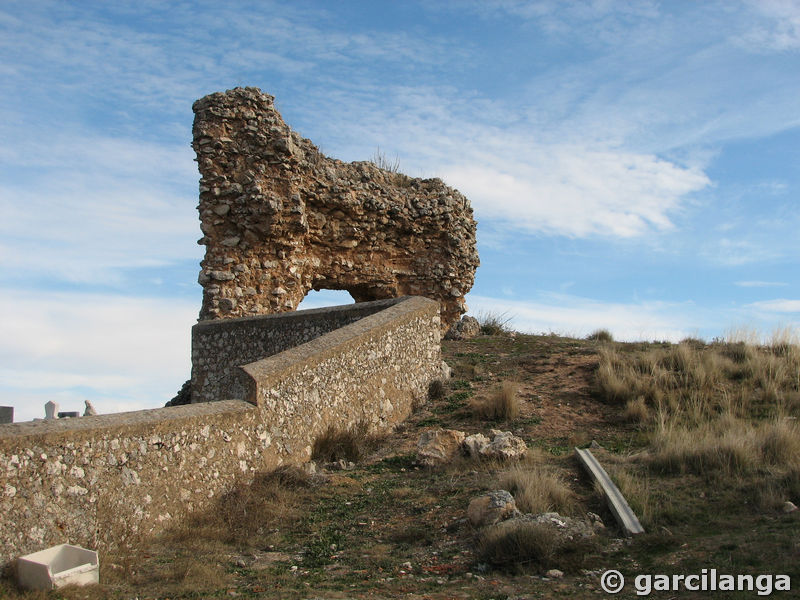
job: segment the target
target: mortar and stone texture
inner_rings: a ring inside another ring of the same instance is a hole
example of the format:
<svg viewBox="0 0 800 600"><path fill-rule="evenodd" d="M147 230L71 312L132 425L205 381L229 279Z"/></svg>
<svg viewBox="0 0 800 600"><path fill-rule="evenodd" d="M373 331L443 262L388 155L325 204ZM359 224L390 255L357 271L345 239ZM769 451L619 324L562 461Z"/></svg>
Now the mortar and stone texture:
<svg viewBox="0 0 800 600"><path fill-rule="evenodd" d="M379 168L370 162L347 163L324 156L314 144L291 130L274 107L274 98L250 86L212 94L194 102L193 146L201 175L199 207L203 237L198 242L207 246L198 282L203 286L202 320L245 316L294 310L311 289L345 289L359 302L413 295L431 298L440 302L443 333L466 311L464 295L471 289L479 259L476 247L476 224L468 199L438 179L418 179Z"/></svg>
<svg viewBox="0 0 800 600"><path fill-rule="evenodd" d="M389 427L407 417L415 403L424 400L429 382L439 376L441 323L438 302L413 296L369 307L346 307L312 312L307 329L295 323L301 334L284 332L291 339L319 336L281 352L283 341L264 342L263 355L235 370L237 382L217 384L220 401L110 415L0 425L0 543L0 564L8 565L14 557L66 542L107 552L135 546L142 536L152 536L190 513L207 508L238 482L250 480L256 472L309 460L313 441L329 427L345 429L366 422L373 431ZM247 340L245 329L269 331L271 326L248 320L249 326L234 321L218 326L217 333L228 331L229 339ZM205 332L208 352L213 351L216 334ZM367 315L344 326L334 327L358 313ZM242 391L242 399L225 398L227 391ZM260 318L276 322L274 315ZM303 320L303 311L293 316Z"/></svg>
<svg viewBox="0 0 800 600"><path fill-rule="evenodd" d="M396 299L331 307L250 317L201 321L192 328L192 363L191 394L192 402L203 402L234 398L244 399L245 390L235 387L241 383L237 378L239 366L259 360L297 346L398 303Z"/></svg>

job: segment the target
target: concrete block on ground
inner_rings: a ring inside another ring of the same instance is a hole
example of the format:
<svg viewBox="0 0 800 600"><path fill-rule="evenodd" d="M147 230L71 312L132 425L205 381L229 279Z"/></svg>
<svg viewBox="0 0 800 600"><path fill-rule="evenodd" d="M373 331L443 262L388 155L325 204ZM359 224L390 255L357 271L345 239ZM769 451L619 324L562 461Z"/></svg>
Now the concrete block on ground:
<svg viewBox="0 0 800 600"><path fill-rule="evenodd" d="M21 588L30 589L48 590L69 585L86 585L99 583L99 561L97 552L68 544L62 544L44 550L20 557L17 562L17 581Z"/></svg>

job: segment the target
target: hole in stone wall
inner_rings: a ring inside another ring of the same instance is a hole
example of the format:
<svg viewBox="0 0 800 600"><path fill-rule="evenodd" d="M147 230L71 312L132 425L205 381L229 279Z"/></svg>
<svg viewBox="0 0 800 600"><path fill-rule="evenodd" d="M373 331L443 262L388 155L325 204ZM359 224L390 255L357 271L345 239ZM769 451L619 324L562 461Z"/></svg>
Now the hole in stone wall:
<svg viewBox="0 0 800 600"><path fill-rule="evenodd" d="M297 308L297 310L310 309L350 304L354 303L353 297L345 290L332 290L324 289L318 291L312 290L308 292Z"/></svg>

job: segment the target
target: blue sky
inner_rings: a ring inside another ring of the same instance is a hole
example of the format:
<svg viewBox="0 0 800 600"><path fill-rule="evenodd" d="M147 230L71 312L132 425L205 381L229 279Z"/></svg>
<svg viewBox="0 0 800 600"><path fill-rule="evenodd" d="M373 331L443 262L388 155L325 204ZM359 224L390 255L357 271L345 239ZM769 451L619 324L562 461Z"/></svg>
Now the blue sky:
<svg viewBox="0 0 800 600"><path fill-rule="evenodd" d="M286 121L330 156L349 161L369 159L379 148L411 176L438 176L467 195L475 209L481 265L468 301L472 313L505 312L519 330L583 335L605 326L619 339L678 339L690 335L712 338L743 327L764 333L800 324L800 211L800 4L796 1L647 2L387 1L343 2L60 2L4 0L0 12L0 405L15 405L17 421L42 415L44 402L55 399L64 410L78 410L88 397L102 413L158 406L171 397L189 375L189 332L200 308L197 190L199 178L190 148L193 100L212 92L249 84L273 95ZM345 301L338 295L309 298L315 304Z"/></svg>

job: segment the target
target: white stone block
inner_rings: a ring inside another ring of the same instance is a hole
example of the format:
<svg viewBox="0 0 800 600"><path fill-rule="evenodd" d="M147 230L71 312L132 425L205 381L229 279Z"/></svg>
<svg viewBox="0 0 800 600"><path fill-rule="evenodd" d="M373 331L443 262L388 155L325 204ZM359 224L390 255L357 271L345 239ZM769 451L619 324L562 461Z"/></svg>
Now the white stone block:
<svg viewBox="0 0 800 600"><path fill-rule="evenodd" d="M63 544L20 557L17 562L17 581L21 588L47 590L69 585L86 585L99 583L99 562L97 552L67 544Z"/></svg>

